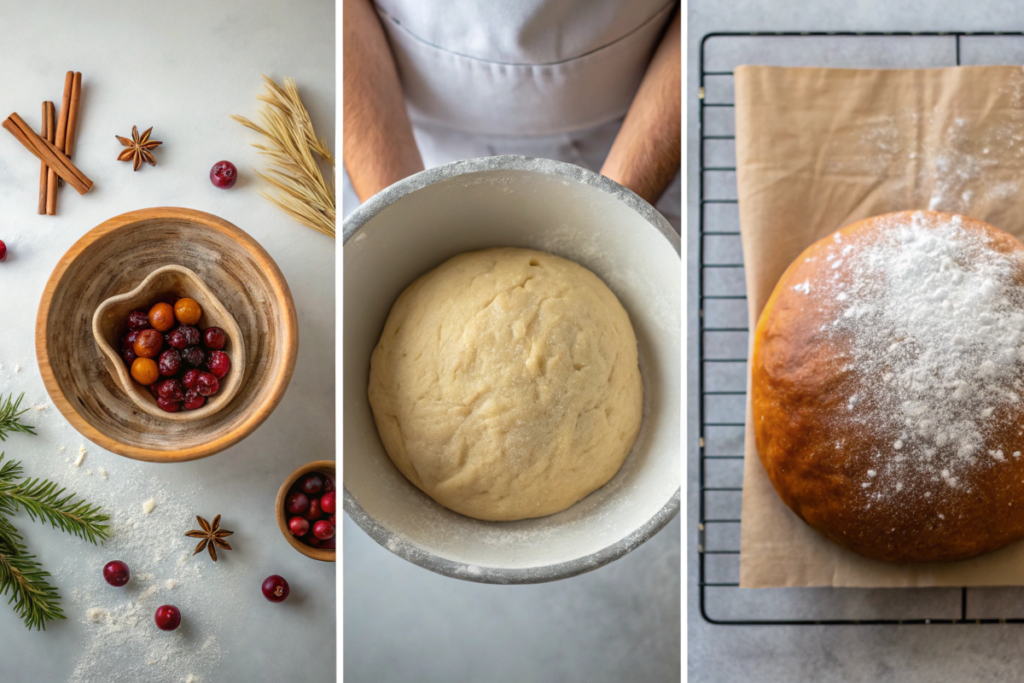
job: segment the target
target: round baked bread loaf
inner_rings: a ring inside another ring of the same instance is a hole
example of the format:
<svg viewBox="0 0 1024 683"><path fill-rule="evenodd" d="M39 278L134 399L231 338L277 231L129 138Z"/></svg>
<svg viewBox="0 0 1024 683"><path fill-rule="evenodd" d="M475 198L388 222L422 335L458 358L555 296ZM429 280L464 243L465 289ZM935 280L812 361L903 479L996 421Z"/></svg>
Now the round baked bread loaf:
<svg viewBox="0 0 1024 683"><path fill-rule="evenodd" d="M515 520L552 514L567 508L609 481L619 470L635 442L642 420L643 389L638 363L637 341L629 317L615 295L595 274L574 262L540 251L500 247L460 254L414 281L395 301L371 359L368 396L382 443L393 462L410 481L441 504L457 512L483 520Z"/></svg>
<svg viewBox="0 0 1024 683"><path fill-rule="evenodd" d="M763 310L754 337L751 396L756 444L762 461L779 495L798 516L839 544L865 556L893 562L926 562L964 559L999 548L1024 536L1024 311L1024 244L984 222L950 214L919 211L883 215L857 222L810 246L785 272Z"/></svg>

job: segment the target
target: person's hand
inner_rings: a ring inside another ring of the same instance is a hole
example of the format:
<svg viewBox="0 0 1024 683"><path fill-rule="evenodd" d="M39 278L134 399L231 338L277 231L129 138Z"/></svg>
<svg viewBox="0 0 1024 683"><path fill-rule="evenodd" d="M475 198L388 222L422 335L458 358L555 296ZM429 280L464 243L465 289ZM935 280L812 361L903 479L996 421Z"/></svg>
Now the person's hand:
<svg viewBox="0 0 1024 683"><path fill-rule="evenodd" d="M425 169L415 141L405 105L401 84L388 42L371 0L344 0L343 10L344 62L343 85L343 160L354 189L360 200L364 201L395 182Z"/></svg>
<svg viewBox="0 0 1024 683"><path fill-rule="evenodd" d="M646 72L602 169L601 173L631 190L652 204L656 202L679 170L681 161L681 34L679 8L677 8Z"/></svg>

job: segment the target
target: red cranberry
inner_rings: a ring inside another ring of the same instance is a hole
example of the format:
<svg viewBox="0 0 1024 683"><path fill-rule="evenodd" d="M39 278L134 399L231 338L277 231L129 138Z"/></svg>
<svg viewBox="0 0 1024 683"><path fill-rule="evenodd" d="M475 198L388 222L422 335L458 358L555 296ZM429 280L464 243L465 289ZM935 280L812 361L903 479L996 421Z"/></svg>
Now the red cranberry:
<svg viewBox="0 0 1024 683"><path fill-rule="evenodd" d="M320 499L320 506L325 513L332 514L336 513L336 493L332 491L324 494Z"/></svg>
<svg viewBox="0 0 1024 683"><path fill-rule="evenodd" d="M336 529L336 518L335 520L336 515L332 514L329 518L329 520L333 527L334 525Z"/></svg>
<svg viewBox="0 0 1024 683"><path fill-rule="evenodd" d="M155 399L159 400L160 397L157 391L157 386L158 382L154 382L146 387L148 389Z"/></svg>
<svg viewBox="0 0 1024 683"><path fill-rule="evenodd" d="M118 587L124 586L130 580L130 574L128 566L123 561L111 561L104 566L103 571L103 575L108 584Z"/></svg>
<svg viewBox="0 0 1024 683"><path fill-rule="evenodd" d="M134 343L139 334L139 330L131 330L122 338L121 347L122 352L121 354L123 359L130 368L133 361L138 357L134 350Z"/></svg>
<svg viewBox="0 0 1024 683"><path fill-rule="evenodd" d="M335 490L333 481L330 477L324 476L324 485L323 492L330 492Z"/></svg>
<svg viewBox="0 0 1024 683"><path fill-rule="evenodd" d="M284 601L290 595L290 588L288 582L282 577L278 575L271 575L265 579L262 585L262 591L265 597L270 601L276 603Z"/></svg>
<svg viewBox="0 0 1024 683"><path fill-rule="evenodd" d="M139 330L130 330L122 339L121 346L122 350L133 349L135 341L139 334Z"/></svg>
<svg viewBox="0 0 1024 683"><path fill-rule="evenodd" d="M319 547L323 549L336 549L336 538L332 537L322 542Z"/></svg>
<svg viewBox="0 0 1024 683"><path fill-rule="evenodd" d="M300 492L292 492L287 497L285 503L286 511L293 515L298 515L304 513L308 508L309 504L309 500L307 496Z"/></svg>
<svg viewBox="0 0 1024 683"><path fill-rule="evenodd" d="M167 412L173 413L179 411L181 407L181 402L170 401L166 399L162 398L157 398L157 405L163 410Z"/></svg>
<svg viewBox="0 0 1024 683"><path fill-rule="evenodd" d="M290 519L288 525L292 534L297 537L301 537L307 534L310 528L309 523L305 518L295 516Z"/></svg>
<svg viewBox="0 0 1024 683"><path fill-rule="evenodd" d="M235 183L237 179L237 169L230 161L218 161L212 168L210 172L210 181L217 187L223 189L230 189Z"/></svg>
<svg viewBox="0 0 1024 683"><path fill-rule="evenodd" d="M227 339L226 334L220 327L208 327L203 333L203 343L208 349L217 350L223 349L226 344Z"/></svg>
<svg viewBox="0 0 1024 683"><path fill-rule="evenodd" d="M186 389L195 389L197 385L197 382L200 371L195 369L190 369L183 374L182 382Z"/></svg>
<svg viewBox="0 0 1024 683"><path fill-rule="evenodd" d="M7 247L5 243L0 239L0 262L5 261L7 256Z"/></svg>
<svg viewBox="0 0 1024 683"><path fill-rule="evenodd" d="M184 332L183 332L180 327L173 329L165 334L165 342L171 347L180 351L185 349L188 345Z"/></svg>
<svg viewBox="0 0 1024 683"><path fill-rule="evenodd" d="M313 526L313 534L317 539L326 540L332 538L335 533L335 527L328 520L319 520Z"/></svg>
<svg viewBox="0 0 1024 683"><path fill-rule="evenodd" d="M310 534L300 540L310 546L316 548L320 548L324 541L315 537L314 535Z"/></svg>
<svg viewBox="0 0 1024 683"><path fill-rule="evenodd" d="M132 330L138 330L145 329L150 327L148 312L137 310L131 312L128 317L128 327Z"/></svg>
<svg viewBox="0 0 1024 683"><path fill-rule="evenodd" d="M303 515L304 518L312 522L317 520L322 516L323 512L321 506L320 499L310 499L308 508Z"/></svg>
<svg viewBox="0 0 1024 683"><path fill-rule="evenodd" d="M179 371L181 366L181 357L180 352L176 349L172 348L166 350L161 353L158 359L158 368L161 375L167 377L175 376Z"/></svg>
<svg viewBox="0 0 1024 683"><path fill-rule="evenodd" d="M207 364L208 369L213 375L219 379L223 378L227 374L230 369L230 360L226 352L215 350L209 353Z"/></svg>
<svg viewBox="0 0 1024 683"><path fill-rule="evenodd" d="M311 473L306 475L299 480L298 487L302 492L310 496L312 496L320 493L323 488L323 476L317 473Z"/></svg>
<svg viewBox="0 0 1024 683"><path fill-rule="evenodd" d="M180 382L176 379L168 379L157 383L157 393L159 397L169 401L179 402L184 400L184 391Z"/></svg>
<svg viewBox="0 0 1024 683"><path fill-rule="evenodd" d="M196 381L196 390L201 396L208 397L214 395L219 389L219 380L211 373L201 371Z"/></svg>
<svg viewBox="0 0 1024 683"><path fill-rule="evenodd" d="M201 340L201 334L197 327L190 325L184 324L176 328L181 331L185 338L187 346L197 346Z"/></svg>
<svg viewBox="0 0 1024 683"><path fill-rule="evenodd" d="M205 362L206 356L205 352L198 346L191 346L182 351L182 360L187 366L194 367L200 367Z"/></svg>
<svg viewBox="0 0 1024 683"><path fill-rule="evenodd" d="M186 410L195 410L201 408L205 403L206 398L200 395L194 389L190 389L185 392L185 398L183 406Z"/></svg>
<svg viewBox="0 0 1024 683"><path fill-rule="evenodd" d="M181 619L180 611L175 606L167 605L163 605L156 610L155 617L156 624L161 630L168 631L173 631L180 625Z"/></svg>

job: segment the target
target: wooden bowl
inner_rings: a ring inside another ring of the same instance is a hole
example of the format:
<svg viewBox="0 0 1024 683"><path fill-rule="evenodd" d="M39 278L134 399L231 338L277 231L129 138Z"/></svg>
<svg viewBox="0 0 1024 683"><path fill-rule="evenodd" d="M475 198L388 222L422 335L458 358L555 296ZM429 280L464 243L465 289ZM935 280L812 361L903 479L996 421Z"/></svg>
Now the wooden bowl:
<svg viewBox="0 0 1024 683"><path fill-rule="evenodd" d="M318 561L331 562L336 562L336 549L315 548L304 543L292 534L288 527L284 504L289 491L299 478L311 472L320 472L330 476L335 483L335 491L338 492L335 461L320 460L309 463L298 468L286 479L280 488L275 501L277 522L282 533L290 545L304 555Z"/></svg>
<svg viewBox="0 0 1024 683"><path fill-rule="evenodd" d="M298 347L297 321L291 293L277 265L255 240L237 227L213 215L184 208L154 208L131 212L109 219L83 236L59 261L46 285L39 307L36 324L36 352L42 379L55 406L81 434L97 445L126 457L155 462L185 461L210 456L246 438L271 414L286 390L294 368ZM191 269L235 317L241 345L250 361L231 369L240 377L237 392L216 411L193 421L169 420L164 412L156 416L141 408L108 370L93 335L93 314L105 300L134 288L157 268L171 264Z"/></svg>
<svg viewBox="0 0 1024 683"><path fill-rule="evenodd" d="M241 332L233 316L194 272L182 266L172 265L159 268L151 273L132 291L109 298L99 305L93 317L92 326L93 335L107 368L138 407L156 417L180 421L194 421L211 415L227 405L239 390L245 366L245 350ZM228 341L224 349L231 359L231 368L217 393L196 410L183 410L173 413L162 410L149 390L133 380L119 352L121 340L128 330L126 321L129 313L137 309L147 311L156 302L169 296L193 298L200 305L202 312L198 325L201 330L214 325L224 330Z"/></svg>

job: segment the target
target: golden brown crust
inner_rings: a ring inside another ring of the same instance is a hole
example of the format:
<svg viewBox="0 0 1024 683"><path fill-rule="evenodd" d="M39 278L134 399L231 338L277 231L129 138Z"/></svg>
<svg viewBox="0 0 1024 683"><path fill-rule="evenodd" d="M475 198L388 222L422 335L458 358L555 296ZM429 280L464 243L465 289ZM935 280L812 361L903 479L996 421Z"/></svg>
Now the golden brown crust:
<svg viewBox="0 0 1024 683"><path fill-rule="evenodd" d="M896 562L954 561L994 550L1024 536L1024 477L1024 457L1007 457L997 465L972 468L968 485L957 487L908 486L901 496L867 498L863 473L872 467L889 436L848 417L850 401L871 380L857 371L848 337L827 333L827 325L838 316L840 303L829 297L810 298L798 288L802 283L820 281L827 275L840 281L859 276L850 270L833 268L822 255L837 242L832 235L810 246L784 273L764 308L755 331L751 363L754 430L759 455L777 492L788 506L806 522L842 546L869 557ZM873 244L896 223L909 223L914 213L927 222L951 220L951 215L929 212L904 212L870 218L843 228L839 233L842 244L857 247ZM1001 407L984 433L984 449L1014 442L1023 451L1024 401ZM983 222L961 217L963 230L985 237L990 248L1005 254L1024 251L1024 245L1011 236ZM1014 285L1024 287L1024 271L1014 274Z"/></svg>

